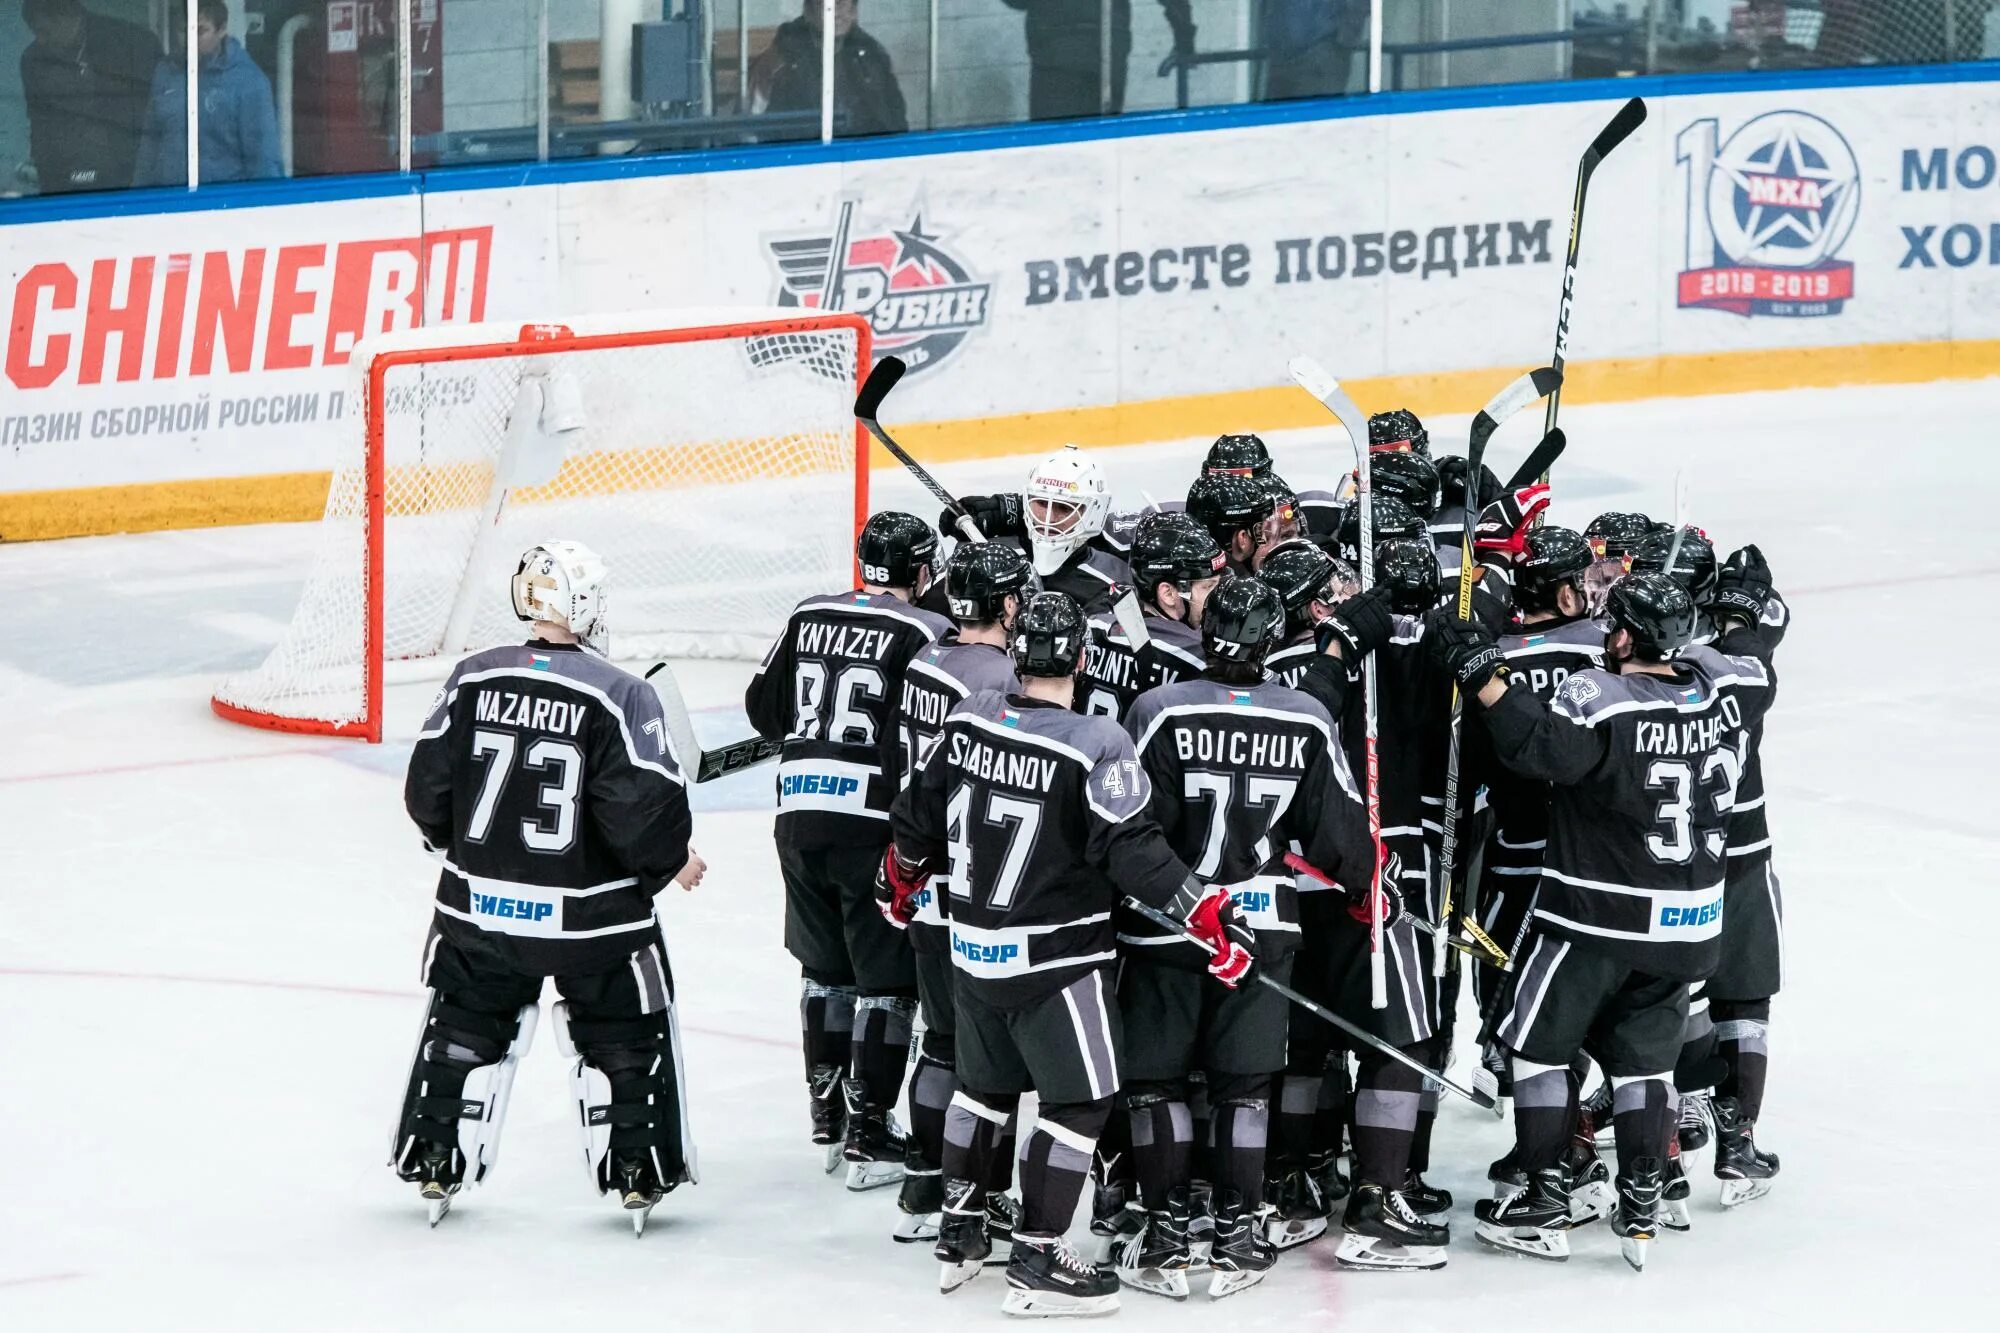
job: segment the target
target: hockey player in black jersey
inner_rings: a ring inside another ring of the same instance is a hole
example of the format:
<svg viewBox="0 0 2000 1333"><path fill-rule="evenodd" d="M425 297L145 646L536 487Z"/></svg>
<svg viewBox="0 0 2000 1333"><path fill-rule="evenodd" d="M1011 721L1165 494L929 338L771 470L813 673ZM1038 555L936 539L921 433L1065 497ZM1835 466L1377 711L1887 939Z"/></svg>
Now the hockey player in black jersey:
<svg viewBox="0 0 2000 1333"><path fill-rule="evenodd" d="M1299 939L1297 896L1282 857L1293 843L1324 873L1369 890L1374 855L1363 806L1330 717L1319 703L1266 677L1262 661L1282 634L1285 611L1276 591L1255 578L1231 578L1212 597L1203 624L1203 675L1141 694L1126 720L1153 789L1151 808L1173 847L1203 883L1224 885L1258 937L1258 965L1288 981ZM1124 1244L1118 1267L1126 1283L1180 1299L1188 1293L1193 1169L1189 1074L1204 1072L1213 1126L1211 1296L1223 1296L1259 1281L1276 1257L1261 1214L1274 1082L1286 1059L1287 1005L1273 990L1214 988L1203 975L1207 956L1135 916L1120 923L1119 1006L1126 1022L1126 1099L1147 1226Z"/></svg>
<svg viewBox="0 0 2000 1333"><path fill-rule="evenodd" d="M1124 895L1167 910L1216 951L1209 970L1230 985L1242 981L1253 964L1254 939L1226 892L1194 883L1148 812L1151 789L1128 736L1114 721L1071 711L1071 695L1087 632L1081 610L1062 593L1043 593L1021 614L1012 645L1021 693L977 692L952 712L916 783L898 799L877 892L885 911L906 922L933 872L950 875L949 930L956 974L958 1090L946 1120L945 1207L937 1251L946 1292L975 1277L990 1247L983 1196L1004 1125L1018 1095L1032 1086L1039 1098L1038 1119L1021 1159L1022 1210L1007 1271L1006 1312L1019 1315L1098 1314L1117 1308L1117 1277L1082 1260L1064 1238L1119 1083L1120 1031L1109 980L1116 947L1111 912Z"/></svg>
<svg viewBox="0 0 2000 1333"><path fill-rule="evenodd" d="M1582 532L1593 553L1595 563L1585 581L1593 615L1601 615L1610 585L1631 571L1631 557L1639 542L1654 530L1653 520L1641 513L1622 511L1606 511L1593 518Z"/></svg>
<svg viewBox="0 0 2000 1333"><path fill-rule="evenodd" d="M1518 962L1512 997L1495 1034L1512 1054L1517 1139L1514 1154L1527 1179L1520 1193L1478 1207L1482 1241L1551 1259L1566 1257L1569 1210L1561 1168L1570 1063L1581 1049L1596 1058L1611 1079L1619 1163L1617 1227L1628 1262L1641 1268L1658 1220L1674 1106L1670 1074L1679 1053L1689 982L1714 970L1722 933L1726 819L1737 782L1736 758L1745 733L1768 706L1772 680L1764 661L1692 644L1696 608L1684 589L1662 575L1634 574L1612 585L1604 667L1575 671L1545 706L1531 690L1509 688L1509 668L1484 626L1439 617L1435 652L1476 705L1498 762L1515 773L1551 782L1548 844L1533 909L1531 942ZM1719 645L1761 647L1748 637Z"/></svg>
<svg viewBox="0 0 2000 1333"><path fill-rule="evenodd" d="M1090 640L1076 690L1078 711L1120 719L1140 692L1199 672L1202 668L1200 628L1205 604L1224 575L1224 553L1205 528L1187 513L1161 512L1147 515L1140 523L1129 554L1148 643L1136 649L1111 610L1102 611L1090 619Z"/></svg>
<svg viewBox="0 0 2000 1333"><path fill-rule="evenodd" d="M1336 607L1359 592L1358 579L1350 564L1328 554L1310 539L1296 538L1269 549L1259 567L1258 577L1278 591L1286 610L1286 636L1266 659L1265 669L1282 684L1294 687L1314 656L1321 652L1318 625L1334 615Z"/></svg>
<svg viewBox="0 0 2000 1333"><path fill-rule="evenodd" d="M849 1188L871 1188L900 1180L907 1146L888 1115L900 1092L916 1003L916 978L911 949L875 910L872 890L902 760L897 728L905 669L949 630L949 621L913 605L931 583L938 538L928 525L906 513L886 511L870 517L856 545L863 583L856 591L810 597L799 604L746 690L745 712L760 735L784 741L777 776L776 842L786 890L785 944L803 969L802 1028L814 1142L828 1147L827 1171L847 1161Z"/></svg>
<svg viewBox="0 0 2000 1333"><path fill-rule="evenodd" d="M456 665L431 706L411 755L404 796L408 813L443 866L421 972L431 994L393 1143L392 1164L402 1179L419 1183L435 1226L463 1185L483 1180L494 1163L516 1066L530 1045L544 979L552 976L563 999L554 1008L556 1040L570 1067L587 1165L599 1192L616 1192L638 1230L663 1193L698 1177L682 1082L674 988L653 900L669 882L694 888L706 867L688 844L690 819L683 778L653 689L603 659L605 565L582 544L559 540L526 551L512 580L512 607L530 626L527 642L478 652Z"/></svg>
<svg viewBox="0 0 2000 1333"><path fill-rule="evenodd" d="M1776 1156L1757 1149L1753 1136L1766 1085L1770 1005L1783 980L1782 901L1772 859L1761 758L1762 720L1746 730L1740 777L1729 816L1721 962L1692 994L1690 1021L1676 1075L1681 1094L1680 1145L1684 1155L1705 1146L1715 1130L1714 1172L1722 1182L1723 1205L1732 1206L1768 1194L1779 1164ZM1761 655L1773 654L1789 625L1790 609L1770 586L1769 571L1755 546L1740 549L1720 571L1706 537L1689 529L1672 574L1693 595L1704 614L1703 632L1757 644ZM1672 534L1653 533L1641 541L1633 554L1633 570L1664 569Z"/></svg>
<svg viewBox="0 0 2000 1333"><path fill-rule="evenodd" d="M1195 480L1187 493L1186 512L1209 531L1223 551L1230 569L1242 575L1252 572L1258 548L1278 539L1278 531L1286 522L1280 511L1280 501L1290 494L1288 485L1272 483L1272 474L1248 477L1225 473L1206 473Z"/></svg>
<svg viewBox="0 0 2000 1333"><path fill-rule="evenodd" d="M943 581L956 631L912 660L904 675L898 728L899 790L906 790L920 772L950 712L967 697L980 691L1019 692L1009 641L1020 611L1033 591L1033 575L1026 553L1007 545L961 543L947 563ZM906 1218L895 1234L898 1241L934 1240L943 1203L942 1162L946 1114L956 1087L955 1012L948 928L942 909L949 896L941 878L912 900L915 911L906 931L913 952L924 1033L910 1084L911 1135L899 1205ZM1012 1233L1002 1179L988 1198L995 1230ZM1002 1177L1011 1173L1011 1127L996 1161Z"/></svg>

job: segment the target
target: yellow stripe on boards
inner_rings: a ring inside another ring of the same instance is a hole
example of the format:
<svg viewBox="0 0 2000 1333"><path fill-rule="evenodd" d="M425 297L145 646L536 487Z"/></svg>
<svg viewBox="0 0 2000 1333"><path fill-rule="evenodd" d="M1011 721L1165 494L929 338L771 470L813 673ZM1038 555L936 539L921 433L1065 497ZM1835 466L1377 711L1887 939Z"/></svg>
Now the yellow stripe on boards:
<svg viewBox="0 0 2000 1333"><path fill-rule="evenodd" d="M1571 406L1726 393L1907 383L2000 376L2000 340L1967 340L1704 353L1571 362L1563 398ZM989 418L901 425L894 433L920 460L933 464L1047 451L1066 443L1111 447L1245 430L1268 431L1326 425L1324 410L1296 387L1289 385ZM116 533L317 519L324 509L329 473L304 472L0 494L0 542ZM1422 416L1472 413L1520 366L1353 379L1343 386L1366 411L1406 407ZM688 481L737 479L741 453L733 446L701 445L626 453L622 464L579 491L565 483L594 473L584 457L571 460L553 486L516 497L523 500L617 489L636 473ZM658 467L634 467L634 455L658 453ZM874 449L873 467L897 466L884 450ZM465 494L463 484L442 489Z"/></svg>

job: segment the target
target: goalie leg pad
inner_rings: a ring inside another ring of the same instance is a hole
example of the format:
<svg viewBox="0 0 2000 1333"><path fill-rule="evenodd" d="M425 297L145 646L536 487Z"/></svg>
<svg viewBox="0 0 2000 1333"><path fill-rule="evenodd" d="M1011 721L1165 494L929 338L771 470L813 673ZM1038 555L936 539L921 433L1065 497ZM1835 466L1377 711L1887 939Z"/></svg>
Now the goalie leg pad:
<svg viewBox="0 0 2000 1333"><path fill-rule="evenodd" d="M523 1006L510 1017L462 1009L434 990L426 1014L392 1148L392 1164L403 1179L417 1180L417 1147L421 1140L455 1149L454 1169L464 1184L482 1181L497 1162L499 1141L516 1068L531 1046L539 1010L534 1002Z"/></svg>
<svg viewBox="0 0 2000 1333"><path fill-rule="evenodd" d="M600 1194L622 1185L613 1159L641 1157L649 1164L661 1192L698 1180L697 1158L688 1126L684 1077L675 1006L630 1020L587 1020L574 1017L568 1000L554 1006L555 1031L560 1051L568 1062L586 1166Z"/></svg>

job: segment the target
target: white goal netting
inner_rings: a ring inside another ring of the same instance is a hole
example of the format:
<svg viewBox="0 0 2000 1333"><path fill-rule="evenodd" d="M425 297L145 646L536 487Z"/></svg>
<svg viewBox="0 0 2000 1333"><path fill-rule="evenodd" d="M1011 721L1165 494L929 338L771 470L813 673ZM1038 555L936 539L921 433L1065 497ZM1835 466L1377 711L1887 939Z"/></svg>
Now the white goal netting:
<svg viewBox="0 0 2000 1333"><path fill-rule="evenodd" d="M288 630L260 667L224 681L214 694L219 713L263 726L379 735L379 672L398 663L433 662L521 636L507 592L517 556L535 542L566 537L594 547L609 564L608 620L614 657L761 656L797 599L850 582L857 509L865 505L852 408L868 339L858 319L755 310L567 320L562 326L484 325L419 331L366 343L355 354L356 385L366 404L349 450L332 474L321 546ZM370 491L379 470L379 505Z"/></svg>

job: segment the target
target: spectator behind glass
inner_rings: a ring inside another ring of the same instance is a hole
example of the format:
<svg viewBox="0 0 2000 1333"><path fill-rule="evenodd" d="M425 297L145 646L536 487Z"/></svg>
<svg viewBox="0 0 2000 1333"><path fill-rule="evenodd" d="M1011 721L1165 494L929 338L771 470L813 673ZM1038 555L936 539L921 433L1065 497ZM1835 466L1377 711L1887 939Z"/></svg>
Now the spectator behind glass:
<svg viewBox="0 0 2000 1333"><path fill-rule="evenodd" d="M1263 100L1339 95L1348 90L1357 51L1367 45L1371 0L1262 0L1260 7L1260 45L1270 53L1264 67Z"/></svg>
<svg viewBox="0 0 2000 1333"><path fill-rule="evenodd" d="M1103 0L1003 0L1010 7L1024 12L1026 45L1030 64L1029 117L1036 120L1115 114L1123 111L1132 38L1131 0L1112 0L1110 8L1112 44L1109 65L1109 86L1105 88L1099 32L1103 21ZM1162 10L1173 36L1173 51L1184 55L1193 53L1196 30L1189 0L1161 0Z"/></svg>
<svg viewBox="0 0 2000 1333"><path fill-rule="evenodd" d="M25 0L22 14L34 37L20 59L20 74L29 121L30 153L42 194L131 186L152 75L160 57L160 45L146 29L84 9L81 0Z"/></svg>
<svg viewBox="0 0 2000 1333"><path fill-rule="evenodd" d="M200 114L199 177L202 184L280 177L283 173L275 106L270 83L237 40L227 34L228 12L225 0L199 0L196 8ZM186 183L186 77L184 51L185 11L177 6L170 20L169 55L155 67L135 180L140 186Z"/></svg>
<svg viewBox="0 0 2000 1333"><path fill-rule="evenodd" d="M835 121L842 135L864 135L902 132L908 129L906 105L887 52L878 40L857 26L857 0L835 0ZM802 15L779 26L770 45L755 61L750 72L751 106L752 113L818 111L821 104L821 0L803 0Z"/></svg>

